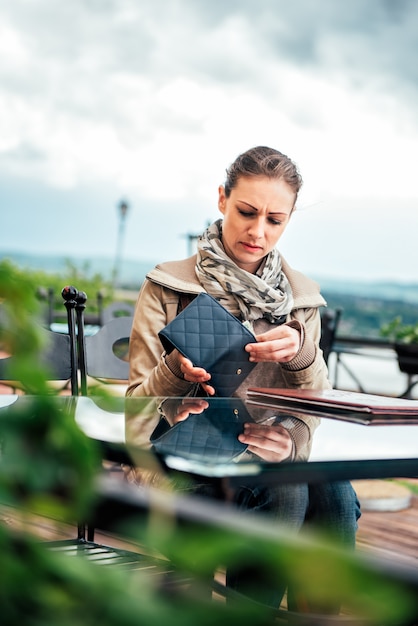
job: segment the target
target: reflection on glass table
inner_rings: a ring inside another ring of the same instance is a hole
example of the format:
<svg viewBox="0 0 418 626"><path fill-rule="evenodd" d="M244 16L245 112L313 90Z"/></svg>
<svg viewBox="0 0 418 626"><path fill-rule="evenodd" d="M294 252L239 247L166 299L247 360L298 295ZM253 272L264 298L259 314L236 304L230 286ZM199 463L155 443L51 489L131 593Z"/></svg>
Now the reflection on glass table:
<svg viewBox="0 0 418 626"><path fill-rule="evenodd" d="M238 399L207 398L201 399L157 398L145 401L139 409L134 399L126 404L125 436L127 445L133 448L137 446L151 448L164 458L166 465L171 468L209 476L236 476L275 473L287 480L292 472L296 480L318 480L317 470L328 473L327 478L349 478L411 475L418 472L418 416L411 416L406 423L398 424L395 418L373 425L358 423L356 415L345 414L343 419L336 415L316 417L308 412L260 406ZM259 446L239 445L240 433L244 431L244 424L259 430ZM291 451L285 446L289 438L293 444Z"/></svg>
<svg viewBox="0 0 418 626"><path fill-rule="evenodd" d="M271 475L280 480L309 480L418 475L418 418L413 416L402 425L390 420L382 424L370 425L357 423L356 417L329 415L319 418L305 411L290 410L286 408L261 406L233 398L178 398L56 397L57 404L71 408L78 425L89 437L118 447L136 461L139 451L146 451L169 468L210 477L222 477ZM31 396L0 396L0 414L24 403L30 405ZM252 436L252 444L244 443L241 436L244 431Z"/></svg>

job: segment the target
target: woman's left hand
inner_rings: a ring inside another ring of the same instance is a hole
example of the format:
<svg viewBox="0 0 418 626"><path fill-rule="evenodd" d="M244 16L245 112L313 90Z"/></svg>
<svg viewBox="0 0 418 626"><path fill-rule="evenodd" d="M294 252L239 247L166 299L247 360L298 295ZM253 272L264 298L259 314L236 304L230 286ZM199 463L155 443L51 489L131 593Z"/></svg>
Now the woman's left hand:
<svg viewBox="0 0 418 626"><path fill-rule="evenodd" d="M250 343L246 345L245 349L249 354L249 360L253 362L287 362L293 359L299 351L301 342L301 335L297 330L287 325L283 324L272 329L262 334L256 336L257 343Z"/></svg>
<svg viewBox="0 0 418 626"><path fill-rule="evenodd" d="M192 383L198 383L203 388L206 393L211 396L215 394L215 389L211 386L209 381L211 377L209 373L204 369L199 367L195 367L191 361L187 358L177 351L181 370L185 380Z"/></svg>
<svg viewBox="0 0 418 626"><path fill-rule="evenodd" d="M190 415L195 414L200 414L204 412L209 406L209 404L206 400L198 398L187 397L180 400L176 408L176 413L173 419L174 424L175 423L186 420Z"/></svg>
<svg viewBox="0 0 418 626"><path fill-rule="evenodd" d="M273 425L269 425L253 423L244 423L244 433L238 436L239 441L248 445L248 450L268 462L281 462L287 459L291 456L293 448L293 442L287 430L281 424Z"/></svg>

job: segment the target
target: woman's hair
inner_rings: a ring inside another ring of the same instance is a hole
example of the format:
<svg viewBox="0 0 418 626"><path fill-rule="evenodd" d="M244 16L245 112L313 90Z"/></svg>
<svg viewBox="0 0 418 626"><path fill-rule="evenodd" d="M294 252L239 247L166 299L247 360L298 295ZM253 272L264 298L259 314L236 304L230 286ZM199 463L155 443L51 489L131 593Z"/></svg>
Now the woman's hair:
<svg viewBox="0 0 418 626"><path fill-rule="evenodd" d="M227 177L224 185L226 197L229 197L232 190L237 184L240 177L264 176L274 179L283 179L291 188L295 192L296 198L302 185L302 178L296 166L289 157L274 149L263 146L259 146L250 149L239 156L236 159L226 171Z"/></svg>

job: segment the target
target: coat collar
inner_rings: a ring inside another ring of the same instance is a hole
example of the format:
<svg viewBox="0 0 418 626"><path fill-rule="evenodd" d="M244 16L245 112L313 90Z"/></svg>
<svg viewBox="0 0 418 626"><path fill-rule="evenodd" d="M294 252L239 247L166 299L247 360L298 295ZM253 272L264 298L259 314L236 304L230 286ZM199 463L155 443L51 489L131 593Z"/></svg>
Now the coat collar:
<svg viewBox="0 0 418 626"><path fill-rule="evenodd" d="M195 274L196 255L183 260L166 262L158 265L147 274L147 279L155 283L179 292L186 293L197 294L204 291ZM282 256L282 268L289 281L292 289L294 301L294 309L300 308L317 307L325 306L326 302L320 293L320 288L318 283L296 270L292 269Z"/></svg>

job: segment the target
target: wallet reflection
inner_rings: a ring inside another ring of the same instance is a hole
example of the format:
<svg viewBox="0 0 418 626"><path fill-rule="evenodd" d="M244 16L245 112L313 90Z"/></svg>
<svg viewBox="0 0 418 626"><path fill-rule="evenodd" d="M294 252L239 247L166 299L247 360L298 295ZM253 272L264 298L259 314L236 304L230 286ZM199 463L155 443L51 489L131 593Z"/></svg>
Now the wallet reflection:
<svg viewBox="0 0 418 626"><path fill-rule="evenodd" d="M303 414L284 412L268 407L256 406L238 398L160 398L127 400L125 415L125 433L127 445L150 450L162 458L173 456L209 464L263 461L264 462L281 462L307 459L310 451L312 433L320 421L316 418L307 418L314 421L307 425L307 419Z"/></svg>

